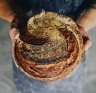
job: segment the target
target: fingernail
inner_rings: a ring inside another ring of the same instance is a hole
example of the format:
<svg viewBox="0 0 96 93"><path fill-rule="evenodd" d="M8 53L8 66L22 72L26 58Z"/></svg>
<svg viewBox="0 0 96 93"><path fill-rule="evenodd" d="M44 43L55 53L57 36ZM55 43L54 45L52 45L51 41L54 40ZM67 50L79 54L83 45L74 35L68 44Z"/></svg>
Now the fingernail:
<svg viewBox="0 0 96 93"><path fill-rule="evenodd" d="M87 45L86 45L84 49L85 49L86 52L92 45L92 42L91 42Z"/></svg>
<svg viewBox="0 0 96 93"><path fill-rule="evenodd" d="M15 37L14 38L14 39L18 39L19 37L19 33L17 33Z"/></svg>
<svg viewBox="0 0 96 93"><path fill-rule="evenodd" d="M16 31L17 29L16 28L12 28L11 31Z"/></svg>

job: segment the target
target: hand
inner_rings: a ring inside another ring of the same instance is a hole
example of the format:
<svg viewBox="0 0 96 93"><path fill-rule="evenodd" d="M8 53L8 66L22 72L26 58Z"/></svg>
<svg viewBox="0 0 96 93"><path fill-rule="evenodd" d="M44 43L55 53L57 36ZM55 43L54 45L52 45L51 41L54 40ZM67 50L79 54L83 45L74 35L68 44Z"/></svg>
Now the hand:
<svg viewBox="0 0 96 93"><path fill-rule="evenodd" d="M79 25L78 28L79 26L79 31L83 38L84 43L84 47L85 51L88 50L88 49L92 44L90 37L88 33L88 31L89 31L94 27L96 26L96 9L92 8L90 8L90 9L85 11L81 14L77 20L77 24Z"/></svg>
<svg viewBox="0 0 96 93"><path fill-rule="evenodd" d="M14 60L14 49L16 40L19 38L19 30L15 28L12 28L9 33L11 38L12 44L12 56Z"/></svg>
<svg viewBox="0 0 96 93"><path fill-rule="evenodd" d="M87 31L85 31L83 27L79 26L77 27L79 27L79 31L82 36L83 39L84 49L86 51L90 48L92 44L91 39Z"/></svg>

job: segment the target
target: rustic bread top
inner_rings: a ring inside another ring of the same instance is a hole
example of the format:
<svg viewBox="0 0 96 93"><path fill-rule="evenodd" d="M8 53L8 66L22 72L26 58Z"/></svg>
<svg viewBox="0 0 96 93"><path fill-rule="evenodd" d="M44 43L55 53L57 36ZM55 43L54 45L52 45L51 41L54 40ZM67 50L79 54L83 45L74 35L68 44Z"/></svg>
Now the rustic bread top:
<svg viewBox="0 0 96 93"><path fill-rule="evenodd" d="M51 12L43 12L41 13L36 15L30 18L27 23L26 30L23 30L27 32L26 37L25 39L24 36L20 38L16 41L15 47L14 49L15 53L14 57L16 65L25 73L30 76L38 79L47 81L54 80L67 76L69 74L70 74L80 61L82 57L83 51L83 45L82 38L78 31L78 29L75 23L71 18L67 17L66 16ZM23 40L28 41L28 43L23 41ZM19 29L22 30L24 29Z"/></svg>

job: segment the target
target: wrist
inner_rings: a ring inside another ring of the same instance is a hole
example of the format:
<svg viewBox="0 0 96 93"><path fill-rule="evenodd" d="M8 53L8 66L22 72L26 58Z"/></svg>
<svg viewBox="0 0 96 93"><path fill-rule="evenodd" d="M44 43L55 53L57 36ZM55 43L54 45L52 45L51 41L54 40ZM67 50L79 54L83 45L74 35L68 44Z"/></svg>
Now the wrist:
<svg viewBox="0 0 96 93"><path fill-rule="evenodd" d="M91 8L88 10L83 12L77 20L77 24L82 27L87 31L88 31L94 27L96 26L96 9L95 8Z"/></svg>

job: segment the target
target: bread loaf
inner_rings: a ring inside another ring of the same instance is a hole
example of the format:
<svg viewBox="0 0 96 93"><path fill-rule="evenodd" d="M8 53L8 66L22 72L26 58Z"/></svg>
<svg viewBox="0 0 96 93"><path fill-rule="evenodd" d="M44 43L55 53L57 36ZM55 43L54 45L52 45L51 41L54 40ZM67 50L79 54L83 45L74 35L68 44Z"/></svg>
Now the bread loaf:
<svg viewBox="0 0 96 93"><path fill-rule="evenodd" d="M75 22L70 18L66 16L59 14L51 12L43 12L41 13L36 15L26 20L25 25L19 24L18 28L22 35L17 39L15 44L14 51L14 60L18 68L22 71L27 75L33 78L46 81L51 81L66 77L68 75L73 71L78 64L82 58L83 52L84 52L83 47L83 42L82 37L79 33L78 28ZM16 22L16 24L18 23L15 18L14 20L16 21L13 21L12 25L13 27ZM19 26L21 25L22 27Z"/></svg>

